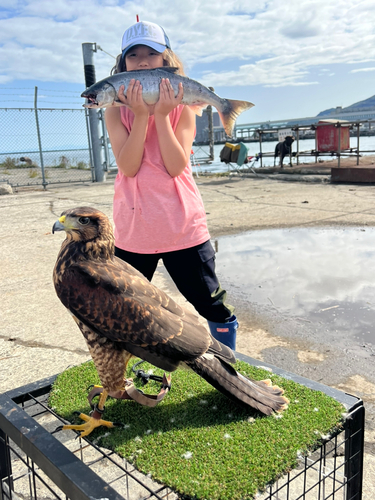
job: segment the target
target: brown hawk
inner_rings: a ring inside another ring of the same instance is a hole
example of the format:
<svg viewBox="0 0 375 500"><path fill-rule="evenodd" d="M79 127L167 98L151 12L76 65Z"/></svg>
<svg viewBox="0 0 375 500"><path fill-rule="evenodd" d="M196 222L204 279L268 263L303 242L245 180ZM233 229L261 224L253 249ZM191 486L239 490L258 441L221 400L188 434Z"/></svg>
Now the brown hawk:
<svg viewBox="0 0 375 500"><path fill-rule="evenodd" d="M174 302L169 296L149 282L142 274L114 255L114 236L109 219L101 212L91 207L81 207L64 211L53 227L53 232L64 230L66 235L57 259L53 276L56 292L61 301L72 314L85 338L102 384L99 402L91 416L79 415L87 422L79 426L63 426L81 431L81 437L88 434L96 427L102 424L112 428L113 424L100 419L108 396L126 398L126 381L124 377L128 361L134 355L168 372L172 372L182 365L186 365L221 392L233 400L252 407L267 415L281 411L287 407L288 400L282 396L283 390L267 381L253 381L240 375L230 364L236 361L233 351L213 338L206 328L199 323L197 316Z"/></svg>

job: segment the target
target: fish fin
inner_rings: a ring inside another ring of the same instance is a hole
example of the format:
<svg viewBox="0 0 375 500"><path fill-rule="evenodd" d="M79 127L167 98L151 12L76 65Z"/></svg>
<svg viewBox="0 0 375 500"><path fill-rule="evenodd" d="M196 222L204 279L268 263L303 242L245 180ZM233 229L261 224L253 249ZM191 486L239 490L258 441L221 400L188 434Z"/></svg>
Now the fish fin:
<svg viewBox="0 0 375 500"><path fill-rule="evenodd" d="M203 110L209 105L206 103L203 103L199 104L191 105L187 106L197 115L200 116L202 116L203 112Z"/></svg>
<svg viewBox="0 0 375 500"><path fill-rule="evenodd" d="M221 111L218 110L219 115L224 128L226 133L230 137L232 137L234 125L236 120L241 113L253 107L254 105L253 103L246 101L235 100L227 99L223 99L225 103Z"/></svg>

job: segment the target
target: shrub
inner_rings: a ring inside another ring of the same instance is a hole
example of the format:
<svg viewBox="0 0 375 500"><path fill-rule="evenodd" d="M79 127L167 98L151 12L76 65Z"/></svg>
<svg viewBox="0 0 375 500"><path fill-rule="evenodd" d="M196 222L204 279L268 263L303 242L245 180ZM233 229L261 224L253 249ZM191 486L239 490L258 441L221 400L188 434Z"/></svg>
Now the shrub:
<svg viewBox="0 0 375 500"><path fill-rule="evenodd" d="M29 178L34 178L38 176L38 172L34 169L30 169L29 174L28 173Z"/></svg>
<svg viewBox="0 0 375 500"><path fill-rule="evenodd" d="M65 156L64 155L59 158L58 163L56 166L58 168L69 168L70 164L70 160Z"/></svg>
<svg viewBox="0 0 375 500"><path fill-rule="evenodd" d="M8 157L6 157L3 163L0 164L1 167L4 168L9 169L16 168L18 165L18 160L14 158Z"/></svg>
<svg viewBox="0 0 375 500"><path fill-rule="evenodd" d="M87 163L83 161L79 161L76 166L77 169L88 169L89 167Z"/></svg>

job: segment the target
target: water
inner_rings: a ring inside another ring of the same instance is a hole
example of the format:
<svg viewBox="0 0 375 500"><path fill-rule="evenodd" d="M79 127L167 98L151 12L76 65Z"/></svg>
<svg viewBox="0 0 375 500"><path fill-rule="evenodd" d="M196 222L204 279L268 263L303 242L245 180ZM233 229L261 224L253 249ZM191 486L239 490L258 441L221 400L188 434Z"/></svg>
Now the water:
<svg viewBox="0 0 375 500"><path fill-rule="evenodd" d="M223 144L218 144L214 146L214 160L211 165L204 164L194 167L200 172L217 173L224 172L228 172L229 168L228 166L220 161L220 152L224 146ZM375 136L364 137L360 137L360 150L368 151L370 150L375 151ZM315 149L315 139L300 139L299 151L310 151ZM208 146L193 146L193 149L197 158L207 157L209 151ZM254 156L259 153L259 142L253 142L251 143L246 143L246 145L249 149L248 156ZM266 142L262 143L262 153L273 152L278 141L271 142ZM273 166L274 162L273 156L268 158L263 158L263 166ZM315 157L301 156L301 162L315 162ZM350 145L353 149L357 147L357 137L350 137ZM335 157L326 157L323 159L328 161L337 158ZM260 161L254 163L254 167L260 167ZM296 152L296 142L293 145L293 151ZM375 154L375 153L363 153L366 154Z"/></svg>
<svg viewBox="0 0 375 500"><path fill-rule="evenodd" d="M65 156L69 160L69 164L74 166L82 162L89 164L89 153L86 145L82 145L82 149L62 149L54 152L44 151L44 164L49 167L58 166L61 162L61 158ZM214 161L210 164L198 163L196 164L192 163L194 173L222 173L230 171L230 167L220 161L220 152L225 145L217 144L214 147ZM30 150L17 151L17 154L7 153L0 153L0 163L4 162L7 157L18 159L22 156L26 156L32 159L36 165L40 165L40 156L38 151L30 152ZM375 150L375 136L369 137L360 137L360 150ZM208 146L194 146L193 148L196 158L208 157L209 152ZM315 148L315 139L300 140L300 151L308 151ZM259 153L259 142L254 143L245 143L249 149L248 156L254 156ZM278 141L263 143L262 148L263 152L273 152ZM111 148L109 148L110 156L110 169L116 169L116 163ZM263 166L273 166L274 162L273 158L263 158ZM301 162L315 162L315 157L301 157ZM351 138L351 147L355 148L357 143L357 138ZM252 164L255 168L261 166L259 161ZM323 159L328 161L335 158L328 157ZM375 154L375 153L363 153L366 154Z"/></svg>
<svg viewBox="0 0 375 500"><path fill-rule="evenodd" d="M276 309L278 313L301 318L314 324L318 324L324 334L342 335L375 345L375 228L323 229L304 229L254 231L234 236L222 237L217 240L217 269L223 277L222 281L231 293L237 294L247 301L268 308Z"/></svg>

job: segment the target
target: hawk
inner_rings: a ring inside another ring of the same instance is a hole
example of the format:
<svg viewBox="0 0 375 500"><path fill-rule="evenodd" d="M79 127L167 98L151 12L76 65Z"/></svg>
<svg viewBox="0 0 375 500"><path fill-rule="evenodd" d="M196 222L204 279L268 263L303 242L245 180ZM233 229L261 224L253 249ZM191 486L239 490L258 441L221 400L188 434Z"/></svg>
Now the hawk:
<svg viewBox="0 0 375 500"><path fill-rule="evenodd" d="M141 273L114 255L114 237L111 223L105 214L91 207L80 207L64 211L54 225L52 232L65 230L66 236L59 252L53 275L55 290L60 300L73 316L86 341L103 387L94 391L96 395L100 394L99 401L90 416L79 414L86 423L79 425L62 427L75 429L85 436L100 425L112 427L116 424L102 419L105 402L108 396L125 399L130 397L143 404L155 405L169 389L169 380L165 378L163 392L151 402L124 378L128 362L134 355L167 372L171 372L184 365L190 368L214 387L232 400L254 408L267 415L284 410L288 403L281 388L272 385L271 381L253 381L239 374L231 365L237 360L232 350L215 339L204 326L199 323L198 316L177 304L170 297L147 280Z"/></svg>

